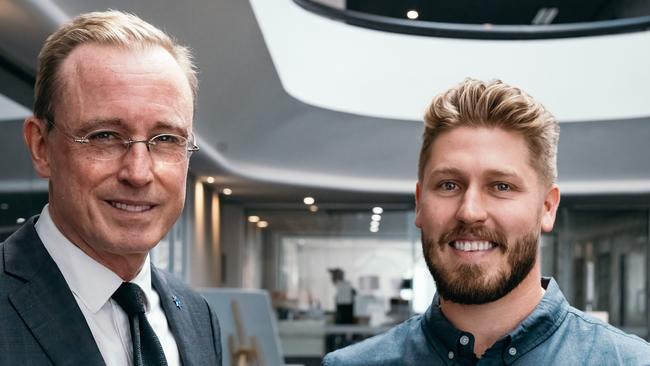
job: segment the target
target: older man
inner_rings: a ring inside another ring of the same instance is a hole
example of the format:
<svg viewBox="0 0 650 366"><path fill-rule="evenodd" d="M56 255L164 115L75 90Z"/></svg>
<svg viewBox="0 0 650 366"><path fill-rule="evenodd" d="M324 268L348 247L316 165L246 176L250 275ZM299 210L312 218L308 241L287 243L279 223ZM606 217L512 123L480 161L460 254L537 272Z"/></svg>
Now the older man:
<svg viewBox="0 0 650 366"><path fill-rule="evenodd" d="M436 97L426 113L416 192L416 225L421 229L423 254L439 290L426 314L411 319L384 334L328 355L323 362L326 366L343 365L603 365L650 365L650 345L636 336L632 336L587 315L569 305L554 280L541 277L537 252L540 233L552 231L560 196L556 180L556 155L559 132L558 123L540 104L520 90L497 81L487 83L470 79Z"/></svg>
<svg viewBox="0 0 650 366"><path fill-rule="evenodd" d="M150 264L148 253L167 233L183 209L189 156L198 148L193 142L192 123L197 80L189 51L171 40L166 34L135 16L115 11L84 14L74 19L49 37L40 53L35 93L34 115L24 122L24 137L38 175L49 179L49 204L0 246L0 365L221 365L221 352L219 326L216 317L204 300L185 285Z"/></svg>

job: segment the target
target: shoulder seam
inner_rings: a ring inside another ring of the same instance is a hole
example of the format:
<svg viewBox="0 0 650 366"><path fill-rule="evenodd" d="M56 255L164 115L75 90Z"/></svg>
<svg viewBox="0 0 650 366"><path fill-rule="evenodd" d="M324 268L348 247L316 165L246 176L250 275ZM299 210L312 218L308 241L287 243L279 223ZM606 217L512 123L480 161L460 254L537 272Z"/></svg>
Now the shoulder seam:
<svg viewBox="0 0 650 366"><path fill-rule="evenodd" d="M610 324L593 320L587 317L583 316L584 313L574 308L570 307L568 313L574 317L585 322L598 327L604 330L624 337L635 342L647 345L650 345L649 343L639 337L635 335L629 334L614 326Z"/></svg>

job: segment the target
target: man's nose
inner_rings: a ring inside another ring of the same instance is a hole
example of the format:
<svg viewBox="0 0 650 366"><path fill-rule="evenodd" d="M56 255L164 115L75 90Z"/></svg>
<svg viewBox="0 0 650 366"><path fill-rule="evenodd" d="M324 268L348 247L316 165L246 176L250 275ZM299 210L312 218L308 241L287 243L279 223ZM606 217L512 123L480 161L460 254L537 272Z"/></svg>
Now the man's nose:
<svg viewBox="0 0 650 366"><path fill-rule="evenodd" d="M131 144L128 149L121 158L120 166L120 170L118 173L118 179L127 184L134 187L141 187L147 185L153 180L154 174L154 163L147 144L145 141L138 141Z"/></svg>
<svg viewBox="0 0 650 366"><path fill-rule="evenodd" d="M466 190L463 195L460 204L456 213L456 219L468 225L487 220L487 212L484 205L483 195L481 193L478 189L471 188Z"/></svg>

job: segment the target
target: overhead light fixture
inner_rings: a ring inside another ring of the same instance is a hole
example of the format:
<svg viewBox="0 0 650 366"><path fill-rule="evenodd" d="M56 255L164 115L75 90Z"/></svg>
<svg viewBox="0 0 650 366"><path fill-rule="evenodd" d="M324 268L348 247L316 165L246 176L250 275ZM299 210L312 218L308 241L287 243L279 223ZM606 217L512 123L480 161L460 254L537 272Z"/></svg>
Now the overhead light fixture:
<svg viewBox="0 0 650 366"><path fill-rule="evenodd" d="M371 226L369 230L371 232L375 233L379 231L379 227L373 226Z"/></svg>
<svg viewBox="0 0 650 366"><path fill-rule="evenodd" d="M371 221L370 226L371 227L378 227L380 226L380 222L376 221Z"/></svg>
<svg viewBox="0 0 650 366"><path fill-rule="evenodd" d="M315 203L315 199L313 197L309 197L309 196L303 199L304 204L309 205L313 205Z"/></svg>
<svg viewBox="0 0 650 366"><path fill-rule="evenodd" d="M373 207L372 211L374 215L375 214L381 214L383 213L383 209L384 208L376 206L378 207Z"/></svg>
<svg viewBox="0 0 650 366"><path fill-rule="evenodd" d="M224 188L222 191L223 194L227 196L231 195L232 194L232 190L229 188Z"/></svg>
<svg viewBox="0 0 650 366"><path fill-rule="evenodd" d="M418 11L414 10L409 10L406 15L407 15L407 18L413 20L417 19L419 16L419 15Z"/></svg>
<svg viewBox="0 0 650 366"><path fill-rule="evenodd" d="M260 228L265 228L269 226L267 225L269 225L267 221L260 221L258 222L257 223L257 227Z"/></svg>
<svg viewBox="0 0 650 366"><path fill-rule="evenodd" d="M375 214L371 216L371 220L377 222L381 220L381 215Z"/></svg>
<svg viewBox="0 0 650 366"><path fill-rule="evenodd" d="M558 8L552 7L554 8L540 8L533 19L531 23L533 25L547 25L551 24L559 12Z"/></svg>
<svg viewBox="0 0 650 366"><path fill-rule="evenodd" d="M248 222L252 223L256 223L260 221L260 217L258 216L253 215L248 217Z"/></svg>
<svg viewBox="0 0 650 366"><path fill-rule="evenodd" d="M24 218L21 217L17 218L16 222L17 224L21 224L25 222L27 220Z"/></svg>
<svg viewBox="0 0 650 366"><path fill-rule="evenodd" d="M206 180L207 183L211 184L215 182L215 178L213 177L207 177Z"/></svg>
<svg viewBox="0 0 650 366"><path fill-rule="evenodd" d="M310 205L309 207L309 211L313 213L318 211L318 207L315 205Z"/></svg>

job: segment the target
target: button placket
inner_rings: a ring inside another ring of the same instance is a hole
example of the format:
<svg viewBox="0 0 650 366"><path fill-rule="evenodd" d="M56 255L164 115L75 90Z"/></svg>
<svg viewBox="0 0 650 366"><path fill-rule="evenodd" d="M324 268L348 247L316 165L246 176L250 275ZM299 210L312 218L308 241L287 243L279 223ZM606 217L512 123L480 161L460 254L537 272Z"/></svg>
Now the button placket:
<svg viewBox="0 0 650 366"><path fill-rule="evenodd" d="M464 336L461 336L459 341L462 346L467 346L469 343L469 337L466 335L462 335Z"/></svg>
<svg viewBox="0 0 650 366"><path fill-rule="evenodd" d="M509 365L510 364L516 360L520 356L519 354L519 350L516 345L512 343L505 347L505 348L502 355L504 363Z"/></svg>

